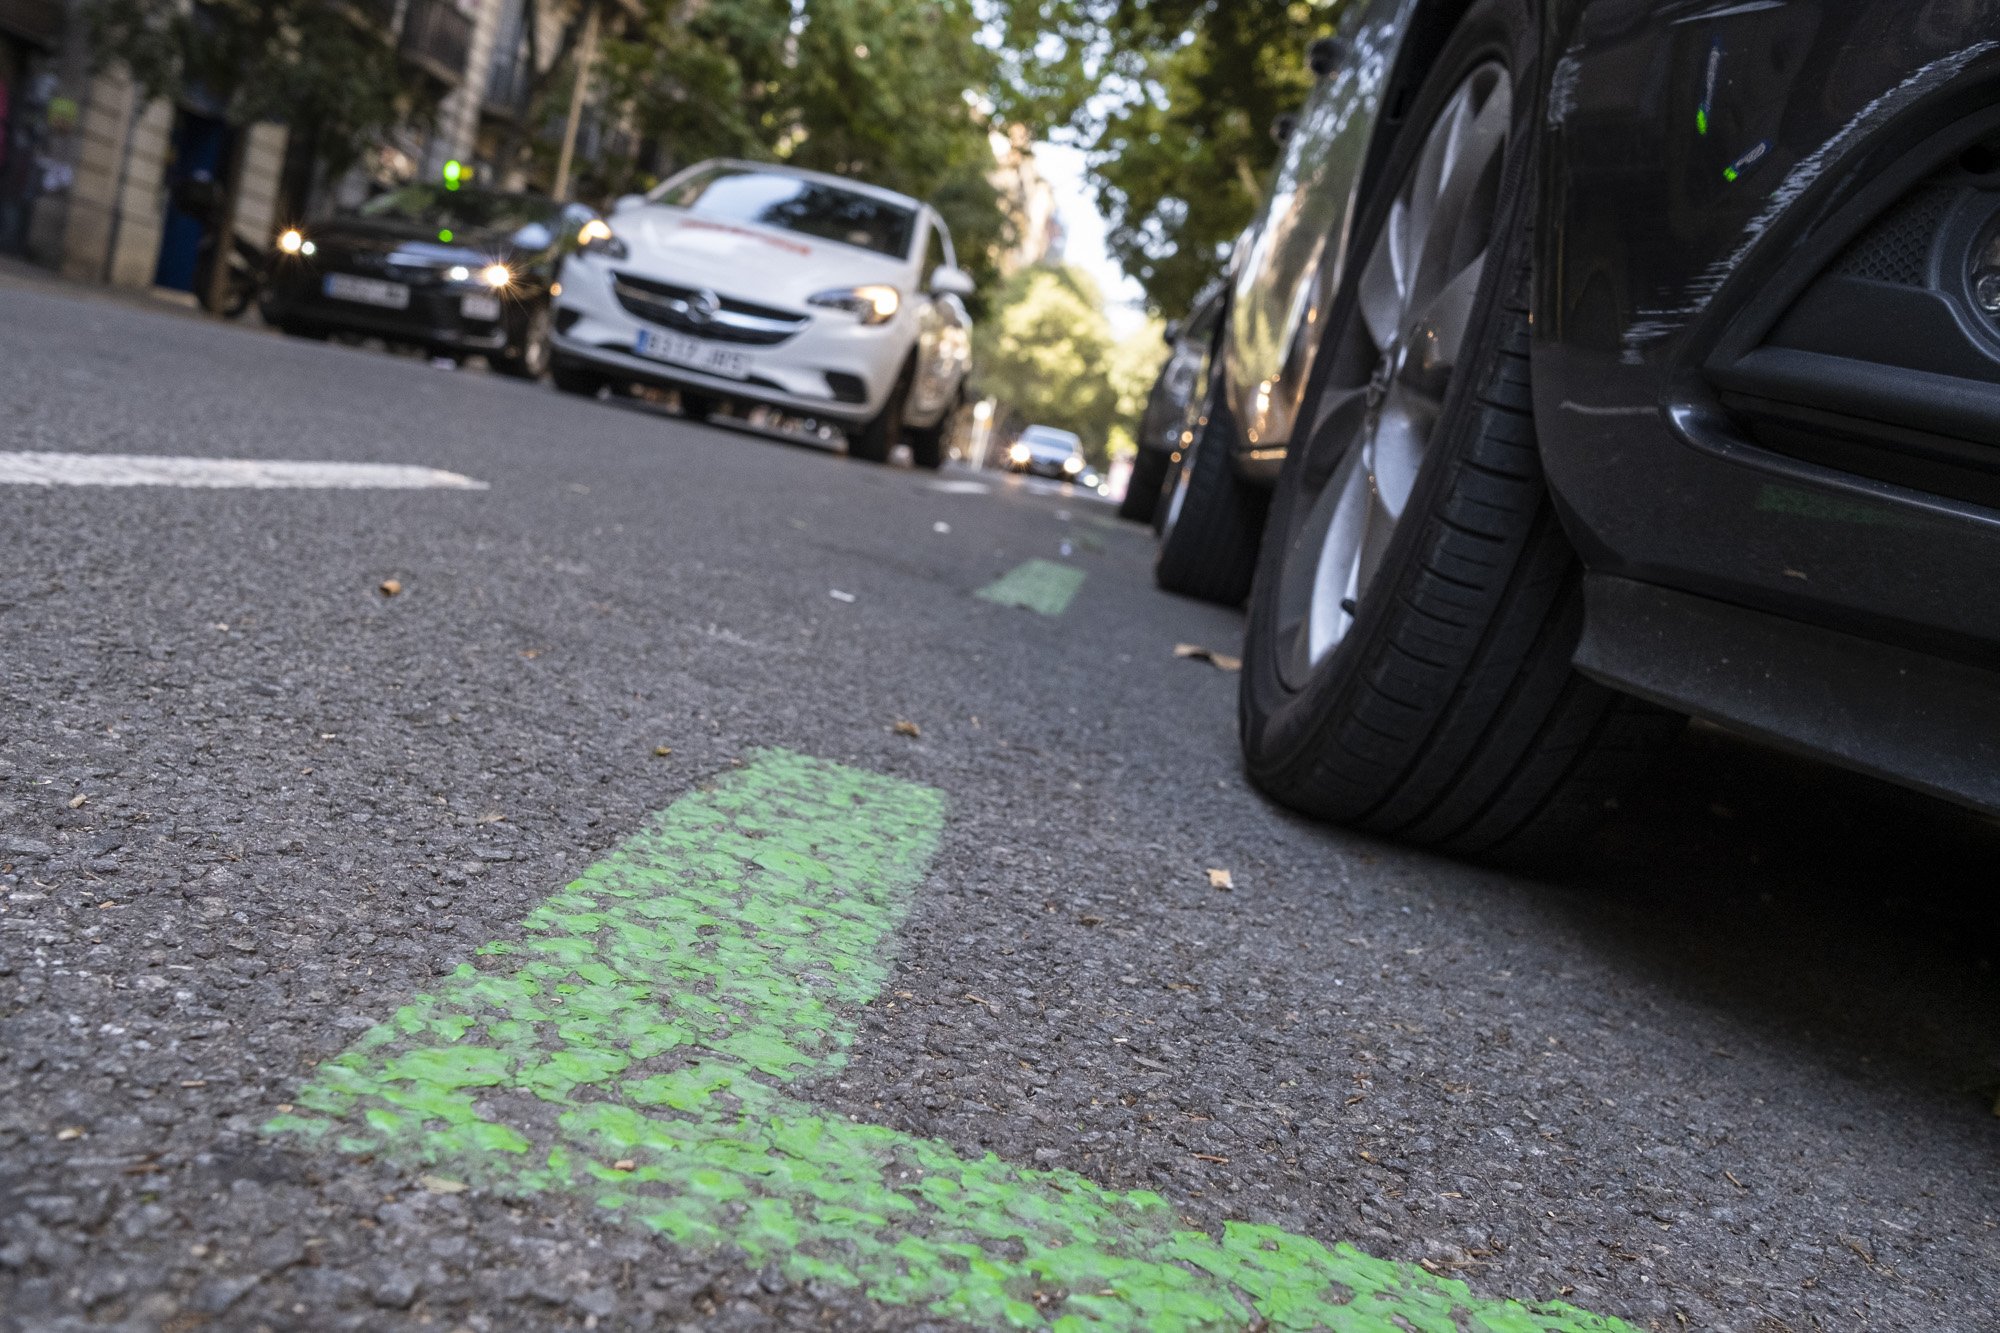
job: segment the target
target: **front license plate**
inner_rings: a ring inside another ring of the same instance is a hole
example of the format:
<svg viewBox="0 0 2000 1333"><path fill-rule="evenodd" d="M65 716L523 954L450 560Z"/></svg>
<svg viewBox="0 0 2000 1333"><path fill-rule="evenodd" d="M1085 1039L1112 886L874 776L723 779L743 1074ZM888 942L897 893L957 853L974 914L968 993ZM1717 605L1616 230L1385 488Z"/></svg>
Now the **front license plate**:
<svg viewBox="0 0 2000 1333"><path fill-rule="evenodd" d="M637 354L646 358L675 364L715 376L739 380L749 378L751 361L742 353L721 348L692 337L648 329L639 332L635 347Z"/></svg>
<svg viewBox="0 0 2000 1333"><path fill-rule="evenodd" d="M323 291L330 298L395 310L407 309L410 302L410 287L400 283L335 273L324 278Z"/></svg>
<svg viewBox="0 0 2000 1333"><path fill-rule="evenodd" d="M500 318L502 309L500 301L497 297L481 294L465 295L461 301L461 312L464 318L479 321L494 321Z"/></svg>

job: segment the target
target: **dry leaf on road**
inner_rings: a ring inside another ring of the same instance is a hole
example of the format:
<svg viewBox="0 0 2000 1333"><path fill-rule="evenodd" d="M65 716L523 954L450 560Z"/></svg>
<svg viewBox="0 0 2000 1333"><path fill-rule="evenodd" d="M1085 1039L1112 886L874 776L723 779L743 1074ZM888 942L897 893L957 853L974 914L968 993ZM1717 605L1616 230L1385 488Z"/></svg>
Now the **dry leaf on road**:
<svg viewBox="0 0 2000 1333"><path fill-rule="evenodd" d="M403 586L399 580L391 578L384 581L379 585L380 592L386 597L393 598L399 595L403 590Z"/></svg>
<svg viewBox="0 0 2000 1333"><path fill-rule="evenodd" d="M1228 869L1211 868L1206 871L1209 884L1211 888L1222 891L1233 891L1233 878L1231 873Z"/></svg>
<svg viewBox="0 0 2000 1333"><path fill-rule="evenodd" d="M664 745L655 747L654 753L655 757L670 757L673 752L671 748Z"/></svg>
<svg viewBox="0 0 2000 1333"><path fill-rule="evenodd" d="M898 719L893 725L894 734L912 738L920 738L922 734L920 726L912 721Z"/></svg>
<svg viewBox="0 0 2000 1333"><path fill-rule="evenodd" d="M1174 655L1180 659L1204 661L1227 673L1233 673L1241 670L1242 662L1240 658L1216 652L1203 646L1183 643L1175 646Z"/></svg>

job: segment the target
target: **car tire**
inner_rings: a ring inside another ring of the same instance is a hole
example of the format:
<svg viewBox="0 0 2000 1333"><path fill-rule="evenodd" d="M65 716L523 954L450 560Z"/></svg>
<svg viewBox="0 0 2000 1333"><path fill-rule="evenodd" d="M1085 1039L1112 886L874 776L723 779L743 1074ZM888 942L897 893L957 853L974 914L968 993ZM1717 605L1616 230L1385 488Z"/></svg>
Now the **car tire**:
<svg viewBox="0 0 2000 1333"><path fill-rule="evenodd" d="M540 380L549 372L552 355L551 341L552 316L548 303L542 302L530 309L506 347L499 355L489 360L495 372L514 378L530 381Z"/></svg>
<svg viewBox="0 0 2000 1333"><path fill-rule="evenodd" d="M1561 527L1542 473L1530 388L1528 148L1534 109L1512 90L1530 88L1537 27L1524 0L1486 0L1461 22L1420 93L1358 228L1350 279L1329 312L1328 337L1276 495L1249 617L1240 700L1242 741L1248 776L1281 804L1323 818L1486 860L1545 863L1566 853L1682 721L1583 679L1570 664L1582 626L1580 564Z"/></svg>
<svg viewBox="0 0 2000 1333"><path fill-rule="evenodd" d="M1166 591L1225 606L1241 606L1251 591L1269 498L1241 480L1234 465L1235 427L1222 386L1220 365L1211 372L1202 408L1202 424L1194 444L1183 450L1172 490L1163 497L1164 511L1154 572L1157 585Z"/></svg>
<svg viewBox="0 0 2000 1333"><path fill-rule="evenodd" d="M594 398L609 384L609 377L596 370L555 359L550 366L550 378L556 389L562 393Z"/></svg>
<svg viewBox="0 0 2000 1333"><path fill-rule="evenodd" d="M1160 502L1160 496L1165 477L1172 457L1168 452L1141 447L1137 452L1125 495L1118 509L1119 519L1145 524L1151 522Z"/></svg>
<svg viewBox="0 0 2000 1333"><path fill-rule="evenodd" d="M896 444L903 442L906 432L903 417L914 375L915 364L913 358L906 362L884 407L874 418L849 432L848 452L850 457L876 464L887 464Z"/></svg>

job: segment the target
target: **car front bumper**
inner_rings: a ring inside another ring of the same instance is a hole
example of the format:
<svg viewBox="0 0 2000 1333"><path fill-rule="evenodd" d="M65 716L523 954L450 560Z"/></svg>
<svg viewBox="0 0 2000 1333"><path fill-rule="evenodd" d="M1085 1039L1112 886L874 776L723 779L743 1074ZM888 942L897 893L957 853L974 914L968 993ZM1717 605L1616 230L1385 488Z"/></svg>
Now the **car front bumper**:
<svg viewBox="0 0 2000 1333"><path fill-rule="evenodd" d="M877 416L889 399L914 342L907 314L884 326L869 327L838 311L814 311L797 332L774 346L695 337L702 349L741 355L746 372L741 379L641 355L637 350L641 334L650 330L685 339L693 335L648 321L624 307L614 290L614 275L633 266L592 255L575 255L564 262L552 347L559 361L650 384L767 404L796 413L851 426Z"/></svg>
<svg viewBox="0 0 2000 1333"><path fill-rule="evenodd" d="M443 282L410 285L410 301L406 308L394 309L327 297L323 280L338 269L291 261L281 266L268 280L259 306L266 322L321 331L350 332L442 350L477 353L500 351L508 342L506 298L502 297L502 313L499 319L468 318L463 311L466 296L492 295L483 288Z"/></svg>

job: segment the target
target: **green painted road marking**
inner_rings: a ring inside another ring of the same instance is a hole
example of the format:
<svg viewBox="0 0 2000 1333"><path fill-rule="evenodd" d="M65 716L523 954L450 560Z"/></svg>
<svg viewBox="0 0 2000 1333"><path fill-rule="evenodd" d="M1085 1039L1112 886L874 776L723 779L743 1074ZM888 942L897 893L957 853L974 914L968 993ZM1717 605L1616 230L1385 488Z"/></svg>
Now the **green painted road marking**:
<svg viewBox="0 0 2000 1333"><path fill-rule="evenodd" d="M1046 616L1055 617L1064 614L1085 579L1084 572L1074 567L1034 558L1015 568L993 583L977 591L976 596L999 605L1029 609Z"/></svg>
<svg viewBox="0 0 2000 1333"><path fill-rule="evenodd" d="M942 835L946 801L937 791L777 751L680 802L526 918L518 939L493 944L320 1069L288 1113L266 1127L343 1153L377 1153L410 1169L512 1195L578 1198L692 1248L738 1247L756 1266L773 1261L793 1280L819 1279L981 1327L1159 1330L1332 1328L1340 1333L1632 1333L1626 1325L1559 1305L1531 1307L1476 1298L1464 1284L1272 1228L1229 1222L1219 1237L1185 1227L1157 1194L1109 1190L1073 1172L1027 1170L892 1129L831 1117L780 1090L783 1084L844 1067L856 1028L846 1011L880 994L894 938Z"/></svg>

